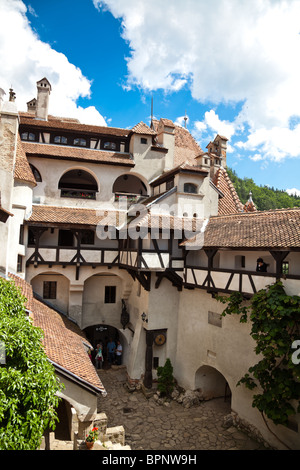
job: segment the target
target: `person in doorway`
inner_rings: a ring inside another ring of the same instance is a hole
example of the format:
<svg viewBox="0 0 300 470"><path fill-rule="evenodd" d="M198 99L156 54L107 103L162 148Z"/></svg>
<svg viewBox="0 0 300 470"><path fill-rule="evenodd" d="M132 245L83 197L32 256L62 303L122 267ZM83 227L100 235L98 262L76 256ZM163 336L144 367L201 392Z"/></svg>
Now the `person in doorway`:
<svg viewBox="0 0 300 470"><path fill-rule="evenodd" d="M263 260L262 258L258 258L257 260L257 264L256 271L259 272L267 272L267 265Z"/></svg>
<svg viewBox="0 0 300 470"><path fill-rule="evenodd" d="M119 340L117 342L117 346L115 351L116 357L116 363L117 365L121 365L122 359L122 346Z"/></svg>
<svg viewBox="0 0 300 470"><path fill-rule="evenodd" d="M115 357L115 353L116 345L114 341L113 341L111 337L107 345L107 350L108 362L111 366L112 363L114 363Z"/></svg>
<svg viewBox="0 0 300 470"><path fill-rule="evenodd" d="M97 350L95 360L96 358L96 368L98 369L102 369L103 367L103 357L102 346L101 344L97 344Z"/></svg>

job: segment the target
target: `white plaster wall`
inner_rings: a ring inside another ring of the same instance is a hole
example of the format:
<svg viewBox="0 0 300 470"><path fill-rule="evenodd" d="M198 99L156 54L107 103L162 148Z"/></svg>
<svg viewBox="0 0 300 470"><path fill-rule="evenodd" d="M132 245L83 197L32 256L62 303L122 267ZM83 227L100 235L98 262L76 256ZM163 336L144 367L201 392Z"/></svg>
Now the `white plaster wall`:
<svg viewBox="0 0 300 470"><path fill-rule="evenodd" d="M53 281L57 282L57 299L45 299L46 301L51 303L54 307L56 307L66 313L68 312L69 300L69 280L65 276L55 273L51 273L47 272L49 273L44 273L36 276L31 280L32 288L33 286L33 291L43 298L43 281Z"/></svg>
<svg viewBox="0 0 300 470"><path fill-rule="evenodd" d="M130 168L120 166L100 164L69 161L34 157L27 159L37 168L41 175L43 181L38 183L33 192L34 202L38 201L43 204L78 207L95 208L99 208L99 202L106 203L111 205L114 201L114 195L112 191L113 185L116 179L121 175L129 172ZM96 195L96 200L83 199L60 197L60 191L58 187L60 179L68 170L79 169L87 171L93 175L98 184L98 192ZM101 209L105 208L102 204Z"/></svg>
<svg viewBox="0 0 300 470"><path fill-rule="evenodd" d="M121 301L123 289L122 283L122 279L115 275L94 275L87 279L84 284L82 311L82 328L95 324L107 324L117 328L121 328L120 318L122 309L122 303ZM105 286L116 286L116 303L105 303Z"/></svg>
<svg viewBox="0 0 300 470"><path fill-rule="evenodd" d="M241 379L251 366L257 363L260 358L254 352L255 343L250 336L251 326L250 322L240 324L239 316L235 315L227 316L222 318L222 328L208 323L208 310L221 314L225 306L218 302L205 292L196 289L192 291L183 290L180 296L180 302L178 318L178 328L176 360L174 370L174 374L180 385L187 389L193 389L197 386L196 381L196 376L201 366L205 365L213 367L222 374L229 385L232 393L232 408L240 417L260 430L265 439L272 445L281 447L277 440L267 429L258 410L252 407L253 393L244 386L236 386L237 382ZM289 442L295 449L299 448L299 434L292 431L282 426L276 426L269 422L272 430L284 441ZM258 392L257 388L254 393Z"/></svg>
<svg viewBox="0 0 300 470"><path fill-rule="evenodd" d="M165 153L160 152L156 152L151 150L152 140L152 136L148 135L135 134L131 137L130 146L130 152L134 155L135 166L134 171L145 177L147 181L149 181L160 174L161 174L164 169L165 161ZM147 144L141 144L141 137L147 138Z"/></svg>

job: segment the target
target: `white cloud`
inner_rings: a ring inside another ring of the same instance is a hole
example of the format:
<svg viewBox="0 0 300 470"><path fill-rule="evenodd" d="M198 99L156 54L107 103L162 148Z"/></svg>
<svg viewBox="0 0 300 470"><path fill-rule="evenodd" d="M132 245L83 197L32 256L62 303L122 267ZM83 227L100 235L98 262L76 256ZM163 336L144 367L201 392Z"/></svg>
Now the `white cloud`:
<svg viewBox="0 0 300 470"><path fill-rule="evenodd" d="M41 41L31 27L26 15L27 11L26 7L21 0L0 0L0 16L1 20L0 37L0 87L4 89L8 96L8 90L12 86L16 94L16 99L19 110L27 110L26 103L36 96L36 82L46 75L52 86L49 105L49 113L60 116L76 117L82 122L106 125L105 120L97 110L92 106L85 108L77 106L76 102L79 97L89 98L91 93L91 82L82 74L81 70L69 62L65 55L54 50L48 44Z"/></svg>
<svg viewBox="0 0 300 470"><path fill-rule="evenodd" d="M240 126L237 122L230 122L226 120L221 120L214 110L209 111L205 112L204 119L203 121L196 121L194 124L194 128L192 132L194 136L198 141L209 140L213 140L216 134L219 134L223 136L227 137L229 142L232 136L236 133ZM227 152L233 152L234 150L230 143L227 141Z"/></svg>
<svg viewBox="0 0 300 470"><path fill-rule="evenodd" d="M92 0L98 8L107 7L116 18L122 19L123 38L128 41L131 53L127 60L129 76L128 85L154 90L161 88L168 91L175 91L184 85L188 84L195 99L204 103L225 104L242 103L242 108L235 121L245 125L249 134L249 138L244 148L249 150L257 148L256 142L263 147L263 152L271 152L275 160L280 160L295 153L293 148L276 136L278 129L282 130L281 137L288 136L294 142L298 134L297 129L290 129L289 124L291 117L300 115L300 95L299 91L300 75L300 23L300 0L209 0L173 0L169 2L136 0ZM216 115L207 116L207 125L215 126ZM225 130L230 133L232 129L229 122ZM300 155L299 146L296 154Z"/></svg>
<svg viewBox="0 0 300 470"><path fill-rule="evenodd" d="M249 136L246 142L238 142L236 145L240 148L250 151L259 151L262 158L278 162L287 157L299 157L300 128L300 124L299 124L292 129L284 127L274 127L270 129L262 128L253 131Z"/></svg>
<svg viewBox="0 0 300 470"><path fill-rule="evenodd" d="M300 190L296 188L291 188L293 189L286 189L286 192L290 195L295 195L300 197Z"/></svg>

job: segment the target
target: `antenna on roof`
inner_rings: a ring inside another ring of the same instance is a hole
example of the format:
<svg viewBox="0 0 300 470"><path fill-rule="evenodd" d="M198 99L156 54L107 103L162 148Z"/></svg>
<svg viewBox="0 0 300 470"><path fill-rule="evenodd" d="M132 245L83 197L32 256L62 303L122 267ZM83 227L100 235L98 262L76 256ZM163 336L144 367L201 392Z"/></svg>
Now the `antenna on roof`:
<svg viewBox="0 0 300 470"><path fill-rule="evenodd" d="M184 124L185 128L187 128L187 119L188 119L186 114L186 110L185 112L185 118L184 116L185 126Z"/></svg>
<svg viewBox="0 0 300 470"><path fill-rule="evenodd" d="M153 125L153 95L151 98L151 125L150 125L152 129Z"/></svg>

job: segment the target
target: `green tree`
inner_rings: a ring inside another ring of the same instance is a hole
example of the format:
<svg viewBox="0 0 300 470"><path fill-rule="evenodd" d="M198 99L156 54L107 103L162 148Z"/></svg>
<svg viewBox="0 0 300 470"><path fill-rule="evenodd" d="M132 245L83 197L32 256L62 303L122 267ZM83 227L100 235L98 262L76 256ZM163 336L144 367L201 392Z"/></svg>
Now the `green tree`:
<svg viewBox="0 0 300 470"><path fill-rule="evenodd" d="M48 360L42 345L43 331L34 326L26 313L25 306L26 300L17 286L11 281L0 279L0 343L4 346L6 358L0 369L0 450L34 450L39 448L44 431L48 428L54 429L57 418L56 409L60 400L56 393L63 388L57 378L53 367Z"/></svg>
<svg viewBox="0 0 300 470"><path fill-rule="evenodd" d="M259 186L250 178L239 178L234 170L227 168L228 175L231 180L242 203L245 204L248 200L250 191L251 191L253 200L258 210L265 210L286 208L293 207L300 207L300 197L295 195L290 195L285 191L272 188L265 186Z"/></svg>
<svg viewBox="0 0 300 470"><path fill-rule="evenodd" d="M287 295L281 281L277 282L254 294L249 304L244 304L242 293L236 292L227 297L217 297L220 301L227 304L222 316L230 314L239 314L241 322L251 321L251 336L256 342L255 352L260 359L241 379L237 385L243 384L250 389L259 391L253 397L253 405L276 424L287 425L289 416L300 412L300 365L293 363L293 345L300 337L300 321L299 317L300 305L300 297Z"/></svg>
<svg viewBox="0 0 300 470"><path fill-rule="evenodd" d="M168 398L171 394L174 388L175 383L173 375L173 367L169 358L167 358L164 366L162 367L158 367L157 371L158 381L158 390L161 392L162 396L167 396Z"/></svg>

